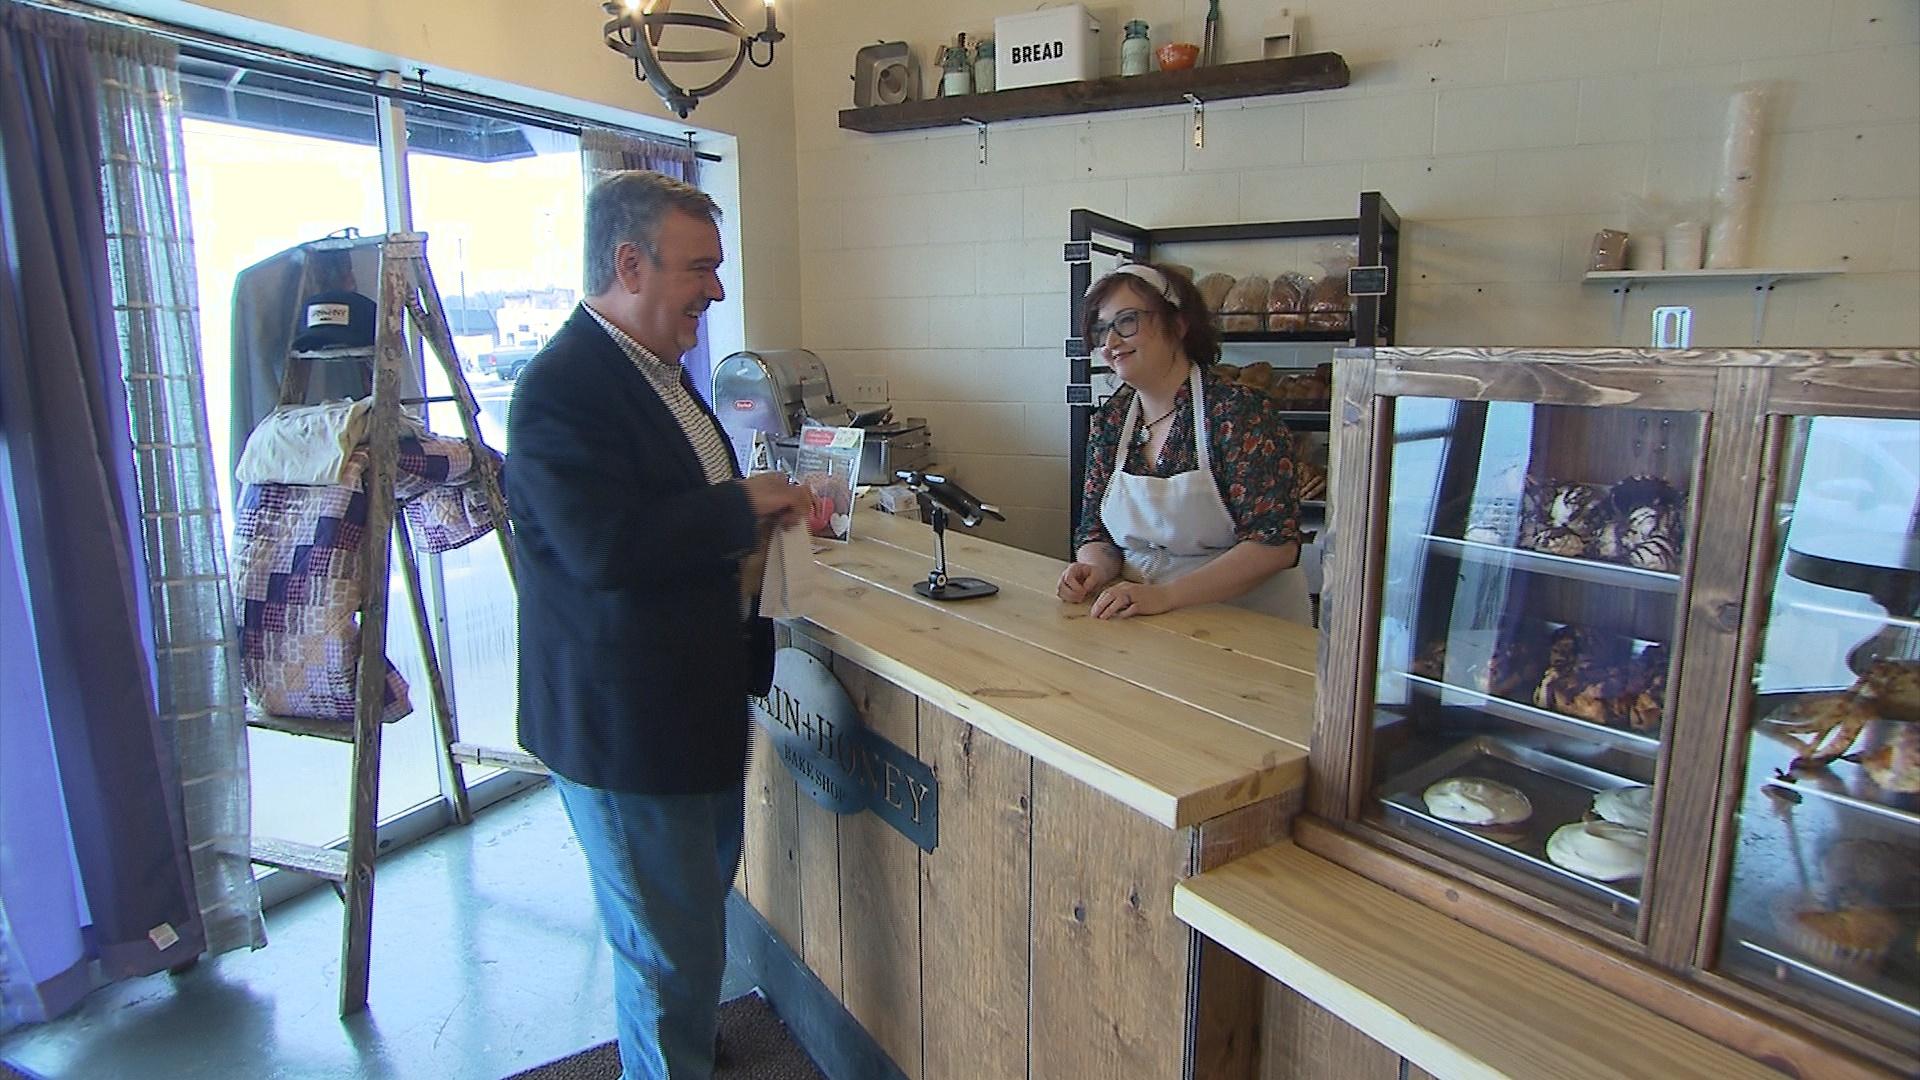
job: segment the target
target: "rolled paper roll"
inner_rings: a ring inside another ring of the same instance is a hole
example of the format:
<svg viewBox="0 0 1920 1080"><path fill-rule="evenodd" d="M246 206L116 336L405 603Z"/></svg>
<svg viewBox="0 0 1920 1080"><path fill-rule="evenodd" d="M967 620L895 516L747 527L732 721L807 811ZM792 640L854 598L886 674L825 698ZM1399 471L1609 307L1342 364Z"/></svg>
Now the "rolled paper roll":
<svg viewBox="0 0 1920 1080"><path fill-rule="evenodd" d="M1707 246L1705 266L1715 269L1735 268L1748 265L1757 210L1765 119L1766 94L1763 87L1749 86L1736 91L1729 102L1715 201L1715 211Z"/></svg>

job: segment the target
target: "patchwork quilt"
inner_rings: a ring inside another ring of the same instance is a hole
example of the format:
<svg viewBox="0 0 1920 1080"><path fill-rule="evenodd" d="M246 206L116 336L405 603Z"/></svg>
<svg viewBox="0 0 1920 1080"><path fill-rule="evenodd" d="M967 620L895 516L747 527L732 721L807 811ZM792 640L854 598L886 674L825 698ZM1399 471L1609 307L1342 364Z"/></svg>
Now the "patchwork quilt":
<svg viewBox="0 0 1920 1080"><path fill-rule="evenodd" d="M242 489L236 518L234 584L240 610L242 676L250 703L271 715L351 723L354 712L361 588L358 571L368 522L369 500L363 482L370 460L364 447L353 451L339 485L253 484ZM404 434L399 444L395 494L418 548L436 552L460 547L490 532L497 525L480 492L471 446L463 439ZM387 662L382 719L396 720L412 712L407 681ZM405 609L408 603L398 567L391 567L390 608Z"/></svg>

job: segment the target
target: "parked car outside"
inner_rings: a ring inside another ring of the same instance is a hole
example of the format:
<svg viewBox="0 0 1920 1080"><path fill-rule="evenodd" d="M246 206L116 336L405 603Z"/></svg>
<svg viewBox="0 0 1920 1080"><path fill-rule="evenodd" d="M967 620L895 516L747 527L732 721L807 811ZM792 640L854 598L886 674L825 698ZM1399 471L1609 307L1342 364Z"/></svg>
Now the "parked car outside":
<svg viewBox="0 0 1920 1080"><path fill-rule="evenodd" d="M479 371L505 381L513 381L524 367L539 350L534 346L504 346L479 354L476 363Z"/></svg>

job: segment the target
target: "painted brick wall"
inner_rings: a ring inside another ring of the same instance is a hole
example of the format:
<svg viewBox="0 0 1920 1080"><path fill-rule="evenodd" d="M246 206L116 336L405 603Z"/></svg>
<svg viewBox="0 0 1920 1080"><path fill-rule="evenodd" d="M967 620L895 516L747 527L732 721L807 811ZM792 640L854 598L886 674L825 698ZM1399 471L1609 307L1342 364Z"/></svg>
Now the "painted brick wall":
<svg viewBox="0 0 1920 1080"><path fill-rule="evenodd" d="M1013 521L990 535L1037 551L1065 555L1067 418L1061 395L1067 298L1060 248L1071 207L1091 207L1143 225L1169 225L1353 215L1361 189L1380 189L1406 219L1401 341L1411 344L1587 345L1642 342L1654 303L1692 304L1696 345L1748 345L1754 329L1750 285L1665 286L1632 296L1617 338L1613 298L1579 279L1594 230L1621 223L1624 193L1703 203L1712 191L1729 91L1762 80L1774 87L1755 266L1846 268L1845 276L1784 284L1773 294L1762 339L1766 345L1912 345L1920 342L1920 7L1911 0L1355 0L1292 3L1307 49L1340 51L1355 73L1343 91L1208 106L1207 147L1193 149L1184 107L993 125L987 165L978 164L971 129L872 136L838 130L834 114L850 104L853 50L876 40L908 40L929 69L932 47L957 32L989 33L993 15L1031 6L980 0L782 0L783 22L793 29L803 343L823 356L843 387L856 375L885 377L900 412L930 418L942 459L981 496L1007 506ZM1127 6L1089 5L1102 23L1103 74L1117 71L1118 28L1130 17L1149 21L1154 42L1199 39L1205 0L1139 0ZM1311 265L1314 251L1299 246L1181 253L1201 268L1237 272ZM1225 59L1257 57L1262 19L1279 3L1225 0ZM1310 363L1310 349L1282 356Z"/></svg>

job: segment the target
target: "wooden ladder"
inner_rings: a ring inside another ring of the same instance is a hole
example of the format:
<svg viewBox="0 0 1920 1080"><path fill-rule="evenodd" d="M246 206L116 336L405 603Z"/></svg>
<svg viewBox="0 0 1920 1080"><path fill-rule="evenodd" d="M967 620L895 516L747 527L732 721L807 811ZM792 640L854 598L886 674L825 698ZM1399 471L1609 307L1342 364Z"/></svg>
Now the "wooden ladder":
<svg viewBox="0 0 1920 1080"><path fill-rule="evenodd" d="M248 710L249 726L352 744L351 808L345 850L265 837L253 837L251 862L328 879L344 902L339 1012L345 1017L366 1007L369 970L389 598L389 532L396 542L428 680L440 760L455 821L467 825L472 815L457 745L457 728L434 645L410 532L396 508L394 492L403 407L451 400L458 408L463 432L470 445L480 488L491 513L511 581L514 575L513 543L500 484L501 460L481 439L477 403L457 358L446 315L426 259L424 233L391 233L380 237L329 239L310 244L298 296L305 298L322 289L350 286L350 278L326 282L316 263L346 265L352 251L372 244L380 249L380 267L375 344L289 354L280 390L280 405L304 405L315 363L357 363L368 367L372 400L363 486L368 499L367 522L361 546L359 640L353 724L268 715L254 707ZM440 398L401 398L400 372L413 361L406 331L409 318L445 372L452 393ZM499 765L520 752L468 747L464 761Z"/></svg>

